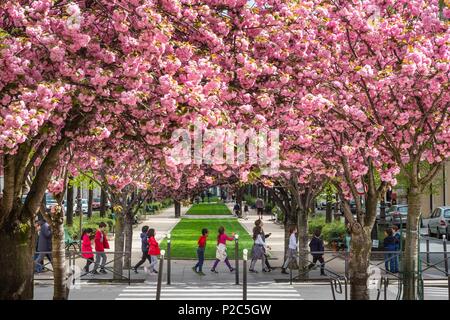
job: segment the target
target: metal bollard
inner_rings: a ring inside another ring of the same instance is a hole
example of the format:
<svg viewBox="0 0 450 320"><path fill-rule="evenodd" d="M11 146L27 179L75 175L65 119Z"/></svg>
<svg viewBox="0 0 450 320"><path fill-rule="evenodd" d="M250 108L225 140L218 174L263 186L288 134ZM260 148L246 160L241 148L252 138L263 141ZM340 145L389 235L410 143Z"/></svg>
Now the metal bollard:
<svg viewBox="0 0 450 320"><path fill-rule="evenodd" d="M167 285L170 285L171 283L171 235L169 232L167 235Z"/></svg>
<svg viewBox="0 0 450 320"><path fill-rule="evenodd" d="M448 264L447 246L447 244L446 235L443 235L443 245L444 259L444 263L446 275L447 276L449 275Z"/></svg>
<svg viewBox="0 0 450 320"><path fill-rule="evenodd" d="M158 273L157 289L156 296L156 300L160 300L161 292L161 288L163 269L163 264L164 260L165 250L161 250L161 254Z"/></svg>
<svg viewBox="0 0 450 320"><path fill-rule="evenodd" d="M245 249L243 251L243 300L247 300L247 257L248 251L249 250Z"/></svg>
<svg viewBox="0 0 450 320"><path fill-rule="evenodd" d="M239 235L237 234L235 234L235 277L236 285L239 285Z"/></svg>
<svg viewBox="0 0 450 320"><path fill-rule="evenodd" d="M430 253L430 248L429 239L426 239L426 255L427 267L430 263L430 256L429 251Z"/></svg>

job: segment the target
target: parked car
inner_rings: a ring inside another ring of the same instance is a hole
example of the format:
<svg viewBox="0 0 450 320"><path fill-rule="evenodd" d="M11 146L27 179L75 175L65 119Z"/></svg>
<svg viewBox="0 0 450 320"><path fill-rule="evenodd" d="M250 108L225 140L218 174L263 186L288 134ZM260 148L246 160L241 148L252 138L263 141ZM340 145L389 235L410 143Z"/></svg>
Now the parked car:
<svg viewBox="0 0 450 320"><path fill-rule="evenodd" d="M45 195L46 199L46 211L49 212L50 212L51 208L57 205L58 204L57 202L50 193L46 193Z"/></svg>
<svg viewBox="0 0 450 320"><path fill-rule="evenodd" d="M85 214L86 214L88 210L88 200L86 199L81 199L81 209L84 215ZM74 202L74 212L77 212L77 203L79 201L75 199Z"/></svg>
<svg viewBox="0 0 450 320"><path fill-rule="evenodd" d="M437 237L440 238L444 235L448 238L450 235L450 206L443 206L435 209L428 220L428 232L430 236L436 234Z"/></svg>
<svg viewBox="0 0 450 320"><path fill-rule="evenodd" d="M387 210L386 215L386 221L390 222L393 224L399 225L402 224L402 227L406 225L408 213L408 206L406 205L393 205Z"/></svg>
<svg viewBox="0 0 450 320"><path fill-rule="evenodd" d="M101 206L101 198L94 198L93 200L92 209L95 210L100 210ZM105 206L105 208L106 210L110 208L110 202L111 201L107 200Z"/></svg>

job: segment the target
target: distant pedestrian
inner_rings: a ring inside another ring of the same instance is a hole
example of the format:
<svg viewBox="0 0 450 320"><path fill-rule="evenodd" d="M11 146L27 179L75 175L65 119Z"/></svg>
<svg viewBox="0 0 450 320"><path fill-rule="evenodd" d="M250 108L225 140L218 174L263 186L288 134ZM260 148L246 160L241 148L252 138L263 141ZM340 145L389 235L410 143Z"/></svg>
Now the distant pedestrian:
<svg viewBox="0 0 450 320"><path fill-rule="evenodd" d="M141 230L140 239L141 237L141 246L142 256L140 261L132 268L135 273L138 273L137 268L139 268L147 259L151 264L151 260L150 257L148 253L148 249L149 245L148 240L148 236L149 226L143 226Z"/></svg>
<svg viewBox="0 0 450 320"><path fill-rule="evenodd" d="M219 262L222 261L226 264L230 271L231 272L235 271L234 270L231 266L229 261L227 257L226 248L226 240L230 241L234 240L234 233L232 233L232 237L229 237L229 236L225 234L225 227L221 226L218 231L217 242L216 259L211 270L211 272L217 273L216 268Z"/></svg>
<svg viewBox="0 0 450 320"><path fill-rule="evenodd" d="M247 204L247 202L244 206L244 216L243 216L245 220L248 220L248 216L249 208Z"/></svg>
<svg viewBox="0 0 450 320"><path fill-rule="evenodd" d="M36 257L35 262L40 265L39 269L44 270L44 258L46 257L52 265L52 234L51 229L48 223L44 220L38 221L39 229L39 236L37 249L38 253L37 259Z"/></svg>
<svg viewBox="0 0 450 320"><path fill-rule="evenodd" d="M261 221L263 218L264 202L261 198L257 198L255 202L256 209L257 211L258 217Z"/></svg>
<svg viewBox="0 0 450 320"><path fill-rule="evenodd" d="M239 218L240 212L240 205L237 203L236 203L233 208L233 211L237 218L238 216Z"/></svg>
<svg viewBox="0 0 450 320"><path fill-rule="evenodd" d="M198 260L197 264L193 267L194 272L195 272L201 275L205 275L202 270L203 265L204 261L204 256L208 234L208 229L204 228L202 230L202 234L199 239L198 242L197 254Z"/></svg>
<svg viewBox="0 0 450 320"><path fill-rule="evenodd" d="M158 243L155 238L156 233L155 229L151 228L148 232L148 236L149 240L148 241L149 245L149 249L148 253L150 257L151 261L150 266L150 273L158 273L158 271L154 268L157 264L158 260L157 261L159 254L160 256L160 248Z"/></svg>
<svg viewBox="0 0 450 320"><path fill-rule="evenodd" d="M385 268L387 272L396 273L398 272L398 266L396 256L397 252L396 254L398 243L397 245L397 240L393 235L393 229L389 228L385 230L385 236L383 244L384 250L386 251L385 256Z"/></svg>
<svg viewBox="0 0 450 320"><path fill-rule="evenodd" d="M92 246L92 241L94 238L93 233L92 235L93 231L91 228L88 228L83 231L81 239L82 239L81 252L82 250L81 256L86 259L86 264L84 268L85 272L87 273L91 272L89 270L90 266L94 261L94 256Z"/></svg>
<svg viewBox="0 0 450 320"><path fill-rule="evenodd" d="M313 237L309 244L310 249L312 257L313 257L313 262L307 268L312 269L316 264L318 260L320 263L320 275L326 276L324 269L325 269L325 262L323 257L324 251L324 245L323 240L320 238L321 234L321 230L319 229L315 229Z"/></svg>
<svg viewBox="0 0 450 320"><path fill-rule="evenodd" d="M289 235L290 233L288 249L286 256L285 261L282 267L282 273L284 274L288 274L286 270L290 265L291 261L296 261L297 257L297 237L296 239L297 227L292 225L289 229Z"/></svg>
<svg viewBox="0 0 450 320"><path fill-rule="evenodd" d="M37 259L39 256L39 251L38 247L39 243L40 225L37 220L35 223L36 236L35 247L35 251L33 259L35 262L35 272L38 273L42 272L42 265L41 263L37 261Z"/></svg>
<svg viewBox="0 0 450 320"><path fill-rule="evenodd" d="M95 249L96 253L95 256L95 265L94 269L92 273L94 274L98 274L99 272L97 270L100 265L100 273L106 274L105 266L107 259L107 257L105 253L105 249L110 249L106 234L105 229L106 231L106 223L100 221L98 230L96 231L95 238Z"/></svg>

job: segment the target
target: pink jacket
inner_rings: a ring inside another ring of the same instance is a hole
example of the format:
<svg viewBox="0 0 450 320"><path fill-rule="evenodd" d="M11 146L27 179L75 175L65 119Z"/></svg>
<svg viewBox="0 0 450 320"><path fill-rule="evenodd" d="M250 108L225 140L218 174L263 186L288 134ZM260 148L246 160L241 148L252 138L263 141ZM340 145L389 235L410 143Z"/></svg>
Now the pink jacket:
<svg viewBox="0 0 450 320"><path fill-rule="evenodd" d="M230 237L224 233L224 234L219 235L218 237L217 244L221 244L221 243L225 245L226 245L226 240L231 241L235 239L232 237Z"/></svg>

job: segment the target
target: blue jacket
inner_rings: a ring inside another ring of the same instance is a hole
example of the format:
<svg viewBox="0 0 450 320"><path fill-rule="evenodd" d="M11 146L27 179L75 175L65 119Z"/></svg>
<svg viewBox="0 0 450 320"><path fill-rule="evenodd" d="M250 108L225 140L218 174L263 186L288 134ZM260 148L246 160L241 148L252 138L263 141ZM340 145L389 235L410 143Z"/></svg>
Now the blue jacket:
<svg viewBox="0 0 450 320"><path fill-rule="evenodd" d="M394 236L387 236L384 240L383 244L385 251L397 251L398 241Z"/></svg>
<svg viewBox="0 0 450 320"><path fill-rule="evenodd" d="M321 238L314 236L309 244L310 250L311 251L313 256L322 256L324 251L324 246L323 241Z"/></svg>
<svg viewBox="0 0 450 320"><path fill-rule="evenodd" d="M47 222L46 222L41 225L38 241L38 245L37 248L39 252L50 252L52 249L52 235L50 227Z"/></svg>
<svg viewBox="0 0 450 320"><path fill-rule="evenodd" d="M142 252L143 252L147 253L148 251L148 238L147 233L143 233L143 231L140 235L141 239L141 248Z"/></svg>

